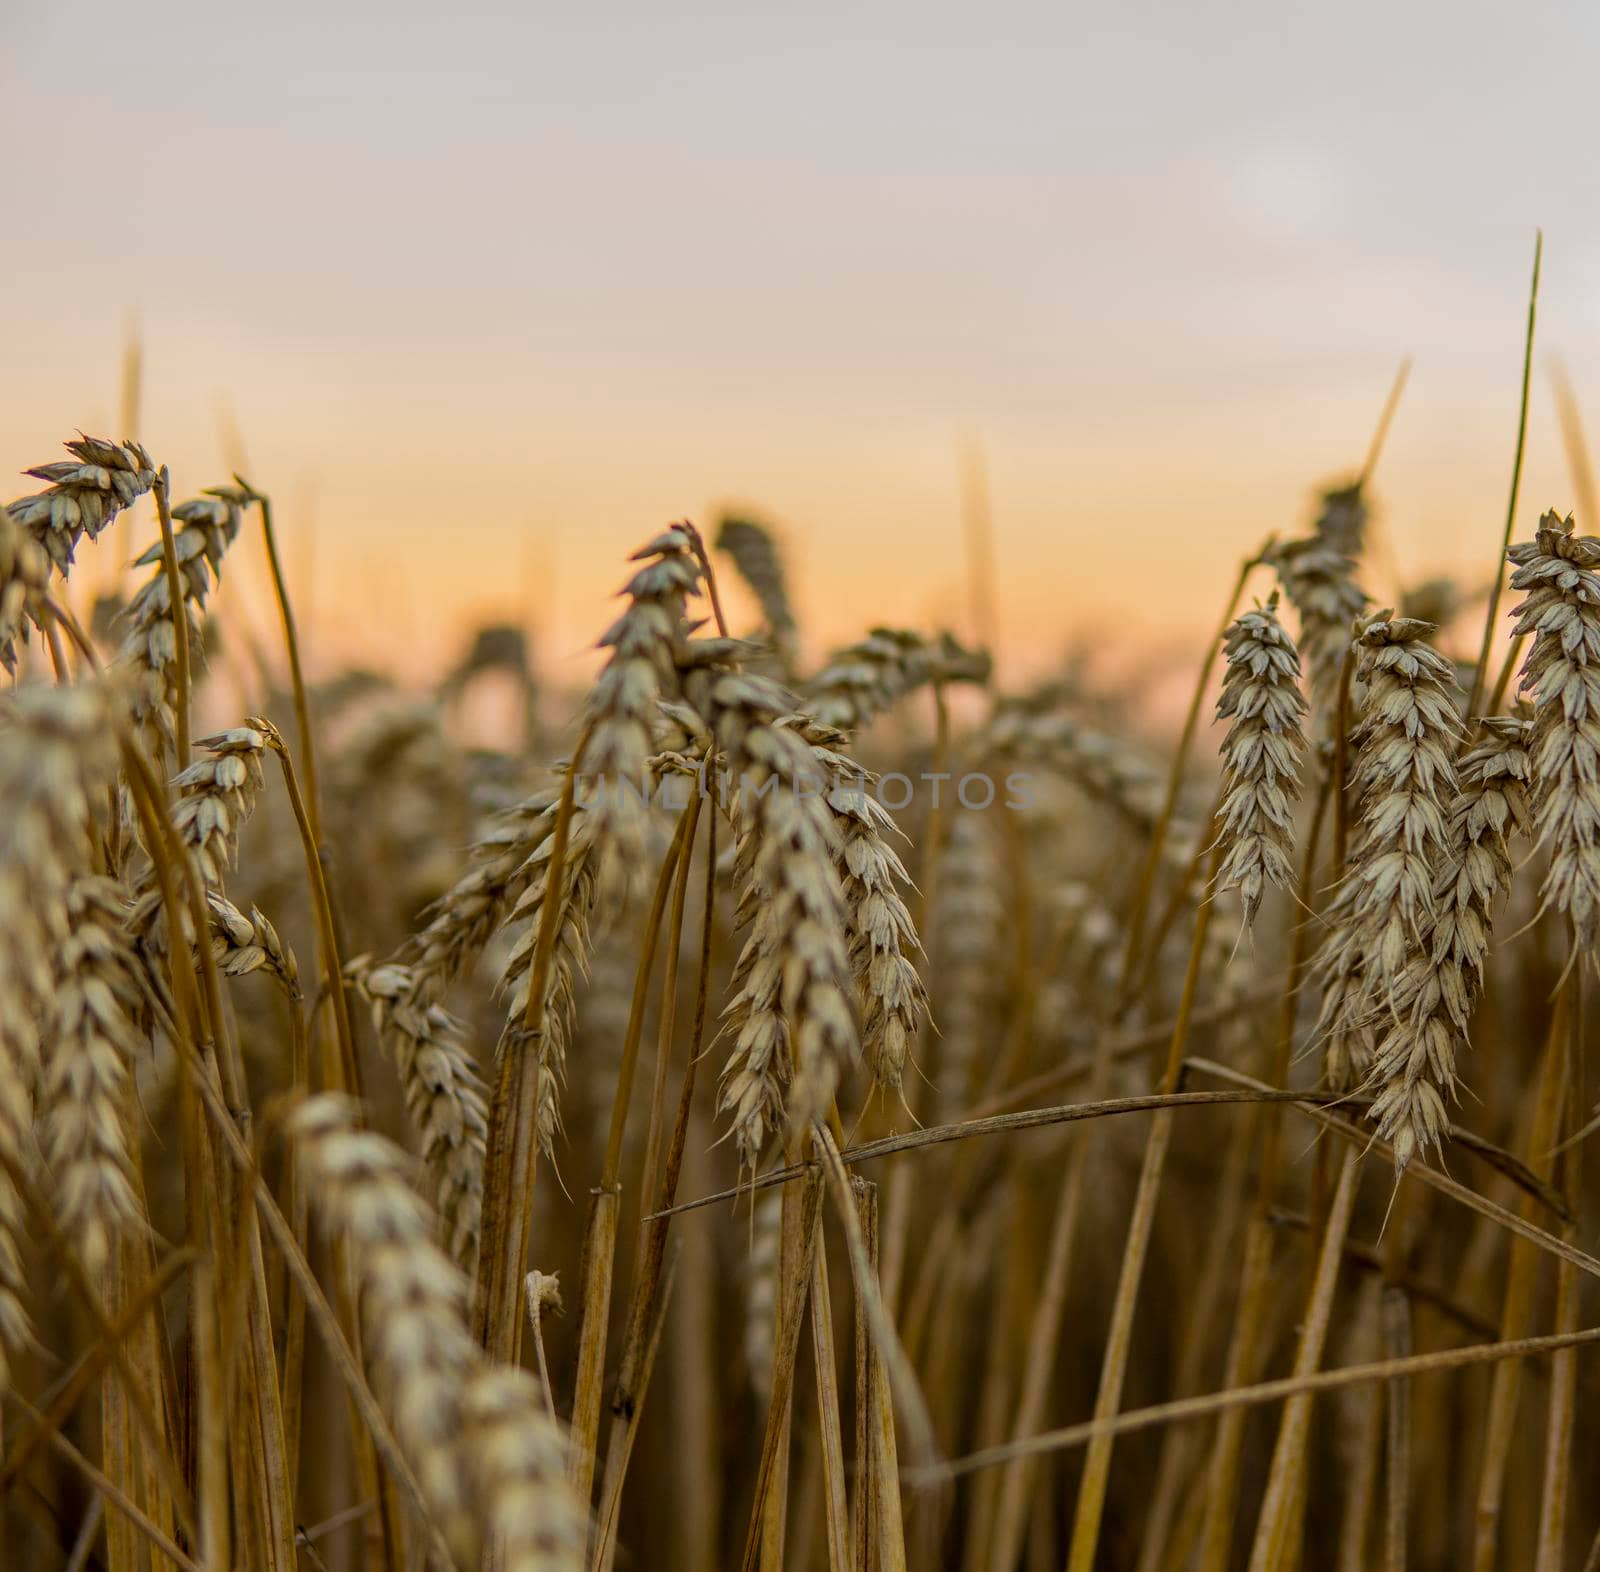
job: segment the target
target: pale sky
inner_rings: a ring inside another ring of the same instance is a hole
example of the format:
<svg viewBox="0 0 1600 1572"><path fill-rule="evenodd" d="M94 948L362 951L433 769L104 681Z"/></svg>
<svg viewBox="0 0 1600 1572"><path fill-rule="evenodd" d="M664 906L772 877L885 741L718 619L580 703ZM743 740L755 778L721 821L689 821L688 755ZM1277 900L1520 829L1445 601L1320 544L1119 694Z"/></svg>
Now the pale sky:
<svg viewBox="0 0 1600 1572"><path fill-rule="evenodd" d="M356 4L0 0L0 208L8 231L0 309L0 492L78 426L116 436L120 349L133 318L146 344L142 437L188 493L226 477L230 409L258 484L276 495L316 649L418 663L440 657L476 613L529 616L552 666L580 670L631 548L675 515L713 522L724 501L755 507L785 530L807 635L816 651L872 622L962 619L959 453L977 439L990 467L1006 662L1035 670L1085 627L1128 641L1198 636L1215 618L1240 553L1301 520L1313 484L1356 466L1398 361L1416 361L1377 488L1402 570L1490 566L1506 502L1534 228L1547 235L1524 519L1572 501L1545 373L1558 353L1600 422L1600 214L1593 109L1600 13L1587 5L1375 4L873 6ZM253 543L237 576L260 582Z"/></svg>

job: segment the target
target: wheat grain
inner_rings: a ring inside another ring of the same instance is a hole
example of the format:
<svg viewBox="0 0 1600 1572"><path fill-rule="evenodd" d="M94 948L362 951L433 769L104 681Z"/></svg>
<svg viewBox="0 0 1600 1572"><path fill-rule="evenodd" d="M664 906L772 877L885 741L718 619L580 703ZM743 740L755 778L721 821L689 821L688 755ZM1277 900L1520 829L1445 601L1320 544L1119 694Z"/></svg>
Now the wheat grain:
<svg viewBox="0 0 1600 1572"><path fill-rule="evenodd" d="M937 1086L942 1117L956 1118L968 1107L983 1044L987 1041L1000 996L1007 913L1005 879L990 823L982 813L962 812L953 816L939 859L936 881L938 897L931 910L928 942L939 1039Z"/></svg>
<svg viewBox="0 0 1600 1572"><path fill-rule="evenodd" d="M279 936L275 927L258 908L252 907L248 916L214 888L206 893L212 954L223 974L232 977L241 977L261 972L272 978L291 1000L298 1001L302 996L297 959Z"/></svg>
<svg viewBox="0 0 1600 1572"><path fill-rule="evenodd" d="M498 815L472 850L473 863L449 891L427 908L425 926L402 945L394 960L409 967L417 984L437 999L482 952L534 878L548 855L560 792L545 789Z"/></svg>
<svg viewBox="0 0 1600 1572"><path fill-rule="evenodd" d="M1153 833L1162 811L1163 783L1142 753L1126 741L1080 723L1069 716L1024 700L1007 700L999 703L980 745L980 753L1002 765L1009 761L1039 765L1060 773L1091 798L1106 805L1138 835L1147 839ZM1183 858L1182 835L1170 838L1169 854Z"/></svg>
<svg viewBox="0 0 1600 1572"><path fill-rule="evenodd" d="M1352 484L1330 488L1323 493L1319 510L1313 529L1315 537L1351 560L1359 559L1363 550L1369 513L1362 480L1358 479Z"/></svg>

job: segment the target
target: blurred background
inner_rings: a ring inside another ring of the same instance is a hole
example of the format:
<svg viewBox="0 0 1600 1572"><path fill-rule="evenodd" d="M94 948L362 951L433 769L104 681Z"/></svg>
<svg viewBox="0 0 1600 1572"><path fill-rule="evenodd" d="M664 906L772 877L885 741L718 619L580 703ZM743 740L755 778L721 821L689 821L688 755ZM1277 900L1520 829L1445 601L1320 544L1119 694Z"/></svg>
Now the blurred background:
<svg viewBox="0 0 1600 1572"><path fill-rule="evenodd" d="M1582 5L1185 5L566 6L159 2L131 12L106 0L0 0L0 187L8 241L0 308L0 476L52 457L73 428L145 440L187 496L243 464L274 495L313 660L362 657L433 671L489 616L528 626L550 674L582 677L625 552L669 517L739 511L769 520L785 540L812 655L880 620L971 629L962 518L991 517L1001 671L1038 675L1072 642L1185 651L1216 618L1240 552L1303 521L1314 487L1357 468L1400 361L1415 363L1377 478L1382 571L1405 583L1445 568L1488 575L1506 506L1535 226L1547 235L1521 534L1545 505L1575 505L1550 386L1556 358L1600 419L1600 223L1590 119L1600 13ZM267 624L259 549L232 558L226 592ZM124 433L124 354L142 346L135 431Z"/></svg>

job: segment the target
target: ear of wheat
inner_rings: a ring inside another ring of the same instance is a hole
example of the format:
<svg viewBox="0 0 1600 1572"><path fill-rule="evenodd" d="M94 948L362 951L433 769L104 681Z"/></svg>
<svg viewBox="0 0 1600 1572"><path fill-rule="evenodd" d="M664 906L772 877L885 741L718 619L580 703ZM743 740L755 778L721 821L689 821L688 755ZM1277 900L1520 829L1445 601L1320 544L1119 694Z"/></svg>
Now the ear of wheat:
<svg viewBox="0 0 1600 1572"><path fill-rule="evenodd" d="M56 1011L56 972L71 934L68 900L75 881L90 871L89 825L92 803L113 778L116 766L113 696L99 686L24 688L0 710L0 909L0 1123L0 1391L9 1383L9 1361L28 1337L28 1284L23 1272L24 1207L14 1179L30 1172L35 1093L44 1067L39 1025ZM95 1248L94 1220L85 1216L101 1178L113 1192L115 1175L97 1165L108 1149L94 1147L98 1134L114 1142L114 1131L80 1126L66 1132L71 1139L58 1153L75 1163L81 1158L96 1170L86 1185L75 1185L73 1216L80 1242ZM117 1096L117 1071L102 1055L92 1066L96 1097ZM52 1043L52 1065L60 1070L69 1043ZM53 1089L61 1092L70 1076L65 1072Z"/></svg>
<svg viewBox="0 0 1600 1572"><path fill-rule="evenodd" d="M475 1266L481 1212L487 1119L486 1091L468 1052L463 1027L443 1007L426 999L408 967L393 963L375 968L354 960L346 968L370 1008L376 1036L394 1056L407 1110L420 1139L422 1157L434 1184L444 1242L450 1255L468 1272Z"/></svg>
<svg viewBox="0 0 1600 1572"><path fill-rule="evenodd" d="M1455 743L1460 731L1453 666L1424 641L1432 625L1383 615L1366 622L1355 640L1362 704L1353 735L1355 750L1350 780L1360 805L1359 831L1349 865L1328 914L1331 932L1321 960L1326 1076L1333 1087L1342 1090L1362 1082L1371 1068L1376 1017L1399 1018L1395 990L1409 954L1420 946L1436 919L1436 881L1448 849L1447 816L1456 791Z"/></svg>
<svg viewBox="0 0 1600 1572"><path fill-rule="evenodd" d="M1527 593L1516 613L1515 635L1533 637L1521 674L1520 687L1532 700L1533 807L1541 844L1549 850L1550 862L1541 892L1545 906L1570 917L1579 947L1593 955L1600 932L1600 700L1600 539L1576 536L1572 519L1549 512L1542 517L1534 541L1511 547L1512 587Z"/></svg>
<svg viewBox="0 0 1600 1572"><path fill-rule="evenodd" d="M770 532L757 522L726 517L721 523L714 543L717 549L727 553L755 595L765 620L765 628L784 676L792 673L797 653L797 627L791 604L783 561Z"/></svg>
<svg viewBox="0 0 1600 1572"><path fill-rule="evenodd" d="M507 1010L498 1053L505 1054L515 1040L526 1035L533 960L542 909L546 900L557 899L560 903L547 987L545 1015L539 1040L540 1078L537 1129L541 1153L552 1158L560 1123L560 1100L565 1081L567 1048L573 1032L576 981L585 971L592 942L592 925L599 894L599 858L594 854L599 827L590 811L575 813L558 891L549 889L551 843L545 840L534 854L535 872L509 919L521 926L521 933L507 958L500 988Z"/></svg>
<svg viewBox="0 0 1600 1572"><path fill-rule="evenodd" d="M793 710L792 696L772 682L751 675L727 674L711 690L717 737L738 785L739 863L743 904L757 913L736 970L726 1029L734 1044L723 1073L721 1106L730 1115L741 1155L751 1167L758 1163L765 1140L785 1103L791 1128L803 1128L829 1111L840 1075L858 1053L857 1031L851 1008L844 911L833 862L838 833L820 795L827 784L813 752L794 727L777 724Z"/></svg>
<svg viewBox="0 0 1600 1572"><path fill-rule="evenodd" d="M436 1520L463 1567L475 1565L484 1546L500 1540L509 1567L565 1572L582 1567L586 1514L564 1477L562 1439L543 1412L531 1381L519 1372L488 1368L465 1326L469 1280L433 1243L433 1222L408 1183L403 1156L381 1136L356 1128L355 1107L343 1098L330 1094L308 1099L290 1115L287 1127L296 1160L315 1209L346 1242L360 1291L363 1346L374 1387Z"/></svg>
<svg viewBox="0 0 1600 1572"><path fill-rule="evenodd" d="M147 452L136 442L115 443L81 434L64 444L74 458L35 466L26 473L49 483L44 491L12 502L8 510L16 523L28 531L44 549L58 572L65 575L73 561L75 547L85 533L92 541L123 510L156 485L157 471Z"/></svg>
<svg viewBox="0 0 1600 1572"><path fill-rule="evenodd" d="M49 560L42 546L13 519L6 507L0 507L0 669L11 675L17 668L16 643L26 638L28 620L37 621L48 582Z"/></svg>
<svg viewBox="0 0 1600 1572"><path fill-rule="evenodd" d="M601 842L617 841L624 852L637 852L642 834L643 811L641 806L658 700L677 696L679 655L688 632L685 621L687 599L699 589L701 570L687 531L669 528L633 555L643 563L623 590L630 603L599 641L611 653L591 695L588 710L588 742L581 765L582 777L599 781L601 786L589 806L594 833Z"/></svg>
<svg viewBox="0 0 1600 1572"><path fill-rule="evenodd" d="M1268 552L1266 559L1276 571L1284 593L1300 618L1299 652L1303 660L1320 725L1319 735L1328 734L1335 721L1343 664L1350 642L1350 627L1367 607L1367 597L1356 582L1353 555L1347 550L1348 542L1336 532L1330 536L1316 535L1283 543Z"/></svg>
<svg viewBox="0 0 1600 1572"><path fill-rule="evenodd" d="M1217 877L1218 888L1239 890L1246 925L1252 924L1267 888L1288 886L1293 880L1293 810L1300 793L1299 764L1305 743L1300 721L1307 707L1299 688L1299 661L1295 648L1276 617L1277 594L1264 605L1236 620L1225 638L1227 668L1217 706L1218 718L1233 721L1222 746L1224 785L1218 817L1223 854Z"/></svg>
<svg viewBox="0 0 1600 1572"><path fill-rule="evenodd" d="M130 675L133 689L133 714L151 756L159 764L173 755L175 748L173 712L177 656L174 617L161 543L154 544L137 559L135 565L152 567L152 573L124 611L125 631L117 665ZM172 508L175 547L191 651L202 648L199 621L223 555L239 531L241 499L230 496L193 499ZM189 761L177 760L180 770Z"/></svg>
<svg viewBox="0 0 1600 1572"><path fill-rule="evenodd" d="M846 756L820 744L813 744L813 759L830 783L825 798L839 836L836 862L847 925L850 962L862 1010L861 1052L876 1083L893 1094L899 1091L909 1055L927 1013L927 994L914 957L922 950L913 920L899 889L910 877L888 837L898 833L892 816L870 790L874 779Z"/></svg>
<svg viewBox="0 0 1600 1572"><path fill-rule="evenodd" d="M1394 1151L1397 1169L1403 1170L1412 1157L1438 1144L1448 1120L1447 1103L1454 1095L1458 1063L1481 991L1494 909L1511 885L1509 840L1527 826L1526 786L1530 776L1528 720L1502 716L1483 719L1483 738L1459 759L1460 790L1450 812L1448 850L1439 869L1431 931L1412 954L1394 986L1390 1018L1383 1024L1368 1082L1375 1095L1371 1116Z"/></svg>
<svg viewBox="0 0 1600 1572"><path fill-rule="evenodd" d="M129 1134L133 1066L141 1043L136 1027L144 1012L139 963L123 925L126 895L119 883L83 873L72 880L65 894L65 928L56 949L55 975L46 1035L43 1092L46 1159L56 1186L56 1218L89 1272L97 1277L108 1261L114 1236L139 1225L140 1209L130 1181Z"/></svg>

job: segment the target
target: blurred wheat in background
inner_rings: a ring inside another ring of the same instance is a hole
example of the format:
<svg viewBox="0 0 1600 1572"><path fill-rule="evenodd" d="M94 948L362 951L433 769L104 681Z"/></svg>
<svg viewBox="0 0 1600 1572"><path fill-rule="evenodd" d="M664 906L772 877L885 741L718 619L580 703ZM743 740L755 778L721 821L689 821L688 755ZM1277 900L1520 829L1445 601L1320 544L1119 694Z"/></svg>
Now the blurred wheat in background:
<svg viewBox="0 0 1600 1572"><path fill-rule="evenodd" d="M183 501L153 448L78 435L0 526L0 1389L0 1546L17 1569L718 1568L771 1572L1489 1568L1600 1568L1592 1180L1586 1183L1588 990L1600 927L1600 544L1583 513L1524 511L1513 480L1505 551L1481 586L1431 582L1380 608L1365 592L1381 434L1360 470L1240 565L1180 728L1091 662L1017 689L949 629L877 627L819 660L791 600L781 541L753 519L643 524L615 614L589 607L603 664L587 693L545 692L521 629L488 625L428 692L367 670L305 669L266 494L237 477ZM277 651L213 615L212 590L238 553L264 551L277 597ZM82 565L120 513L142 547L134 590L88 610ZM984 517L972 535L975 626L992 628ZM463 706L489 682L491 726L496 747L469 744ZM723 590L739 578L758 623L729 627Z"/></svg>

